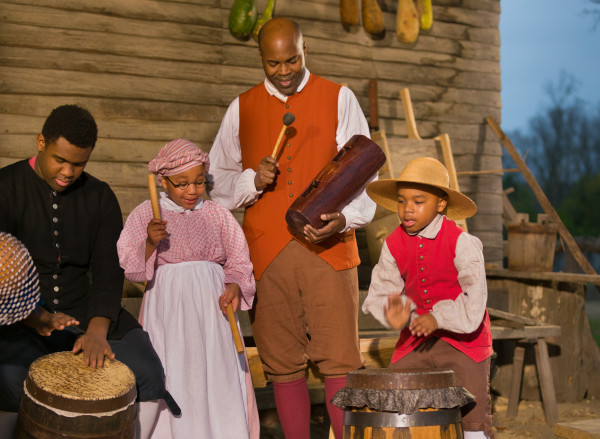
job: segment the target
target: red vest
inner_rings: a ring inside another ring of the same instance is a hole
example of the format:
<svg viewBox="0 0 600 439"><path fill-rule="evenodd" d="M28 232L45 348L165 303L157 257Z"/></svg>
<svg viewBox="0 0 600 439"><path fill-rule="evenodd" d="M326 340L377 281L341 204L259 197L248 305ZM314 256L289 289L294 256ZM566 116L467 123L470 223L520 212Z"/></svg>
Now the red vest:
<svg viewBox="0 0 600 439"><path fill-rule="evenodd" d="M405 283L405 293L415 304L417 314L422 315L431 311L434 304L441 300L455 300L462 291L457 279L458 273L454 263L456 243L462 231L454 222L444 217L442 227L435 239L429 239L409 234L400 226L385 240L398 266L401 276ZM486 309L481 325L473 333L461 334L443 330L437 330L431 335L442 339L477 362L482 361L492 355L492 342L489 317ZM392 357L392 362L398 361L430 337L414 337L406 326L401 332Z"/></svg>
<svg viewBox="0 0 600 439"><path fill-rule="evenodd" d="M285 220L286 211L313 179L337 153L336 132L337 127L338 99L340 85L311 74L306 86L300 91L289 97L285 103L267 93L263 82L239 96L239 135L241 147L243 169L256 169L261 159L271 154L283 124L283 115L290 111L296 116L293 124L286 130L278 156L279 170L275 184L264 191L256 202L246 208L242 226L247 240L256 279L260 278L266 268L291 239L296 239L310 250L317 254L337 271L357 266L360 262L354 231L338 234L317 245L309 243L299 237L292 235Z"/></svg>

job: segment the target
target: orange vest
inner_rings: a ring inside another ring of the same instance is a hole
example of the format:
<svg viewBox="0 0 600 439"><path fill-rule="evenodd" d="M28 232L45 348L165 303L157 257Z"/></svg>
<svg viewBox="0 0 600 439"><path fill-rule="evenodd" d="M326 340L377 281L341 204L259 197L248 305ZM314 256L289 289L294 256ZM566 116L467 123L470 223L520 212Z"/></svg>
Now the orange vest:
<svg viewBox="0 0 600 439"><path fill-rule="evenodd" d="M286 131L278 154L279 170L275 184L265 190L253 205L246 207L242 226L248 242L255 278L259 279L266 268L291 239L295 239L324 260L337 271L357 266L360 262L354 231L340 233L317 245L308 242L301 237L292 235L285 220L286 211L313 179L337 153L336 132L337 126L338 96L341 86L325 79L311 74L306 86L300 91L289 97L285 103L267 93L263 82L239 96L239 133L243 169L251 168L256 170L260 160L272 153L275 143L283 125L283 114L291 111L295 116L295 120Z"/></svg>

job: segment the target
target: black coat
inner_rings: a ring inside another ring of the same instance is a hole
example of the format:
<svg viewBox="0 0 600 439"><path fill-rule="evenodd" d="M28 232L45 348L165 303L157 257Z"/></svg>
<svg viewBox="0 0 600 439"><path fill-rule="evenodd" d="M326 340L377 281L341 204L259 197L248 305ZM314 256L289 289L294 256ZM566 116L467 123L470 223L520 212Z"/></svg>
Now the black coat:
<svg viewBox="0 0 600 439"><path fill-rule="evenodd" d="M107 184L84 172L76 182L62 192L53 191L47 183L35 173L26 159L0 169L0 231L8 232L23 242L31 254L39 273L41 293L44 308L50 312L59 311L72 316L80 321L80 327L85 330L91 318L96 316L107 317L112 321L108 338L119 339L130 329L139 325L132 315L121 308L121 301L124 276L119 264L116 243L122 229L122 216L118 202L113 192Z"/></svg>

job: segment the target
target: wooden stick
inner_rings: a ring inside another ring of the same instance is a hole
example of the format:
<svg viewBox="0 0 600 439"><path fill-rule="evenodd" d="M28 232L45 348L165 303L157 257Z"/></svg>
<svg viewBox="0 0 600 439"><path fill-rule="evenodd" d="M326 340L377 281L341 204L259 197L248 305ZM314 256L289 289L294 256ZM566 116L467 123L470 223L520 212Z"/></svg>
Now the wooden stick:
<svg viewBox="0 0 600 439"><path fill-rule="evenodd" d="M282 138L287 127L286 125L283 125L278 137L278 138L275 144L273 151L271 155L272 158L276 158Z"/></svg>
<svg viewBox="0 0 600 439"><path fill-rule="evenodd" d="M244 352L244 348L235 318L233 308L231 303L229 303L226 308L228 318L232 333L238 355Z"/></svg>
<svg viewBox="0 0 600 439"><path fill-rule="evenodd" d="M148 174L147 177L150 196L152 207L154 219L161 220L161 216L159 206L156 185L155 180L155 176L152 174Z"/></svg>
<svg viewBox="0 0 600 439"><path fill-rule="evenodd" d="M573 257L586 274L597 274L594 268L584 256L573 237L562 221L530 170L511 141L502 130L493 117L490 116L485 119L494 132L498 137L527 181L538 201L553 223L557 224L559 234L564 240Z"/></svg>
<svg viewBox="0 0 600 439"><path fill-rule="evenodd" d="M476 175L495 174L499 174L516 172L520 172L520 170L516 168L508 168L506 169L482 170L478 171L457 171L456 174L459 175Z"/></svg>
<svg viewBox="0 0 600 439"><path fill-rule="evenodd" d="M418 133L410 93L408 88L403 88L400 93L404 110L407 127L408 137L410 139L422 140Z"/></svg>

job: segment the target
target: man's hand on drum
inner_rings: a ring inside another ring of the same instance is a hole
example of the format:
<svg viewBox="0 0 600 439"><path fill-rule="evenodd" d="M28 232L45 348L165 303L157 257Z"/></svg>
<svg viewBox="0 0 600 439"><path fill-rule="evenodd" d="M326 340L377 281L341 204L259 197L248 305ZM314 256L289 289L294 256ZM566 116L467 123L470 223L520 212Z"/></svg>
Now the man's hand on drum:
<svg viewBox="0 0 600 439"><path fill-rule="evenodd" d="M115 356L107 340L107 336L110 323L110 319L102 317L95 317L90 320L87 331L76 340L72 350L74 354L83 352L84 360L85 364L93 368L102 367L104 363L104 356L114 360Z"/></svg>
<svg viewBox="0 0 600 439"><path fill-rule="evenodd" d="M278 164L276 160L269 155L261 160L257 168L256 173L254 180L255 186L257 191L261 191L274 182L276 177Z"/></svg>
<svg viewBox="0 0 600 439"><path fill-rule="evenodd" d="M51 313L41 307L38 307L25 319L24 324L33 328L42 336L49 336L53 330L62 330L66 327L79 325L79 323L76 319L61 312L55 313Z"/></svg>
<svg viewBox="0 0 600 439"><path fill-rule="evenodd" d="M234 283L229 283L231 284L227 284L224 293L220 296L218 300L220 308L224 315L227 315L226 307L231 302L234 312L238 310L239 304L240 288L238 284Z"/></svg>
<svg viewBox="0 0 600 439"><path fill-rule="evenodd" d="M319 229L316 229L308 224L304 228L304 235L311 243L318 243L323 241L341 231L346 227L346 217L340 212L321 214L321 220L325 221L326 225Z"/></svg>

